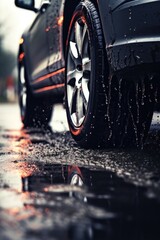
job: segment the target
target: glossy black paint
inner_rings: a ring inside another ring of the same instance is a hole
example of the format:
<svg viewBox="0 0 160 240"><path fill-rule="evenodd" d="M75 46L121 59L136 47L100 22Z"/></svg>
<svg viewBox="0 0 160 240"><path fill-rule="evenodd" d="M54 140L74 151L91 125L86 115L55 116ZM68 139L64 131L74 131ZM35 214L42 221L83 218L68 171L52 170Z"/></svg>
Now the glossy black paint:
<svg viewBox="0 0 160 240"><path fill-rule="evenodd" d="M154 64L159 63L160 59L159 24L159 18L160 10L159 12L160 1L155 1L143 0L141 1L134 0L130 1L125 1L125 3L118 6L112 10L112 21L114 32L113 43L107 47L107 50L110 61L112 67L115 71L127 68L149 64Z"/></svg>
<svg viewBox="0 0 160 240"><path fill-rule="evenodd" d="M106 53L107 53L109 68L115 72L126 70L132 68L146 67L148 63L154 67L160 62L160 39L159 35L160 7L160 1L154 0L110 0L100 1L92 0L98 9L102 26L105 41ZM49 90L48 86L58 86L60 83L60 88L58 87L52 88L53 93L63 95L63 88L64 78L65 58L65 48L67 35L71 18L74 10L80 0L51 0L45 9L40 8L35 19L30 29L23 34L24 42L23 46L20 47L20 53L24 51L27 68L29 83L34 93L43 93L45 89ZM43 6L45 1L41 2Z"/></svg>

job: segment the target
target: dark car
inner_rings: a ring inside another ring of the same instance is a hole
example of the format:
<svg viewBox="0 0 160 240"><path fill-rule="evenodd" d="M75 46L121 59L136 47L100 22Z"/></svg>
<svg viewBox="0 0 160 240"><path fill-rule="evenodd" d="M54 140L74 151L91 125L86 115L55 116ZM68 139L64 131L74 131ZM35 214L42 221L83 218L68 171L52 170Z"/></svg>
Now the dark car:
<svg viewBox="0 0 160 240"><path fill-rule="evenodd" d="M65 98L65 104L70 131L73 137L78 144L83 147L122 146L131 146L135 145L141 147L147 135L151 123L155 102L158 101L159 91L158 83L160 56L160 0L154 0L58 0L42 1L40 9L36 9L34 0L15 0L16 6L35 11L36 15L35 20L27 31L23 33L20 43L18 56L19 62L19 99L22 121L24 126L43 125L48 124L51 118L53 103L63 102Z"/></svg>

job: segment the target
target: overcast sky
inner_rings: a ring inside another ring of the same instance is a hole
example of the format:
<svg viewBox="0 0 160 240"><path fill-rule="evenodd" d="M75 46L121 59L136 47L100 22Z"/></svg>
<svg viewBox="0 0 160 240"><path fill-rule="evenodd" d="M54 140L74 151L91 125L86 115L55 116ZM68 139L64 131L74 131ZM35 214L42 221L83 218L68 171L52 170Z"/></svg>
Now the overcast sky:
<svg viewBox="0 0 160 240"><path fill-rule="evenodd" d="M0 0L0 31L4 33L5 35L4 44L5 48L6 48L16 53L17 53L18 49L18 45L19 39L26 26L32 22L35 16L35 13L31 11L18 8L14 5L14 0Z"/></svg>

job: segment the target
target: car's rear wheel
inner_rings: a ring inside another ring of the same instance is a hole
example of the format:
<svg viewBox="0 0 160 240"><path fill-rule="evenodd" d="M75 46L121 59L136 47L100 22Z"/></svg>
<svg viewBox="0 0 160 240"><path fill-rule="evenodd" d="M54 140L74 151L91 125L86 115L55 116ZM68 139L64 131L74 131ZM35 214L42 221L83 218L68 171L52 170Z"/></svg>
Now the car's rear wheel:
<svg viewBox="0 0 160 240"><path fill-rule="evenodd" d="M19 67L18 89L19 103L20 109L21 119L25 127L33 126L35 127L46 126L49 122L51 118L52 114L52 105L33 96L33 94L32 94L27 80L26 67L24 61L23 61Z"/></svg>
<svg viewBox="0 0 160 240"><path fill-rule="evenodd" d="M104 77L104 68L107 68L107 61L105 64L105 57L103 36L102 34L101 25L97 11L93 3L87 0L88 1L81 2L76 8L71 21L69 31L67 42L66 57L66 78L65 82L66 104L66 108L68 121L70 130L73 137L80 146L87 147L95 147L102 146L104 142L104 136L106 124L106 89Z"/></svg>
<svg viewBox="0 0 160 240"><path fill-rule="evenodd" d="M154 106L154 94L155 90L153 81L145 75L140 79L141 73L135 75L135 72L117 74L109 70L106 56L102 31L98 13L93 3L87 0L78 4L71 20L67 41L66 56L66 75L65 84L66 106L67 115L70 131L74 139L79 145L84 147L113 146L117 147L132 146L142 147L150 126L152 118Z"/></svg>

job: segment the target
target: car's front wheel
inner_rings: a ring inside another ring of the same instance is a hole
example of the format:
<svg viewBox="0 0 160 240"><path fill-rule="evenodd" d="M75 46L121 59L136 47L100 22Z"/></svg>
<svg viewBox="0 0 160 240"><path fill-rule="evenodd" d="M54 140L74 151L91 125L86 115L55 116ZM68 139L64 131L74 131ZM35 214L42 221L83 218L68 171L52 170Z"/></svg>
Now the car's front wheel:
<svg viewBox="0 0 160 240"><path fill-rule="evenodd" d="M20 109L21 119L25 127L30 127L32 126L37 127L44 126L48 124L51 118L52 114L52 105L37 98L32 95L27 79L27 75L25 63L24 61L20 64L19 69L18 88L19 103Z"/></svg>

